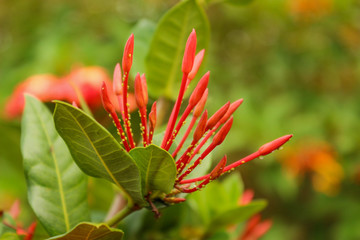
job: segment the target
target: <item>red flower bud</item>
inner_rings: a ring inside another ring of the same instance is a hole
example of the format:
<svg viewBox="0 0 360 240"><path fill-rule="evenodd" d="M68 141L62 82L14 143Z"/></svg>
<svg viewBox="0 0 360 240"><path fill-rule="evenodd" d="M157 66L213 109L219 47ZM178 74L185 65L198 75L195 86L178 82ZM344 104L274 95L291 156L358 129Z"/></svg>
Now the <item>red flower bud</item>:
<svg viewBox="0 0 360 240"><path fill-rule="evenodd" d="M221 176L222 173L227 161L227 156L225 155L219 162L216 166L211 172L209 177L211 181L212 180L213 180Z"/></svg>
<svg viewBox="0 0 360 240"><path fill-rule="evenodd" d="M148 100L147 88L146 83L145 77L141 78L139 73L138 73L135 78L135 96L136 102L140 110L140 108L142 108L146 107Z"/></svg>
<svg viewBox="0 0 360 240"><path fill-rule="evenodd" d="M170 197L165 197L163 200L168 203L180 203L186 201L186 199L184 198L180 198L172 197L168 198Z"/></svg>
<svg viewBox="0 0 360 240"><path fill-rule="evenodd" d="M123 90L122 87L122 77L121 68L119 63L117 63L114 70L113 77L113 91L115 94L116 95L122 95Z"/></svg>
<svg viewBox="0 0 360 240"><path fill-rule="evenodd" d="M203 95L203 94L207 87L209 81L209 77L210 73L209 70L200 80L197 85L190 97L189 101L189 105L191 106L195 106L199 101Z"/></svg>
<svg viewBox="0 0 360 240"><path fill-rule="evenodd" d="M72 106L76 107L74 108L79 108L76 102L74 101L72 101Z"/></svg>
<svg viewBox="0 0 360 240"><path fill-rule="evenodd" d="M135 35L131 34L127 41L125 46L124 51L122 62L122 65L124 74L125 74L129 73L132 65L133 59L134 40L134 36Z"/></svg>
<svg viewBox="0 0 360 240"><path fill-rule="evenodd" d="M156 123L156 101L155 101L152 106L151 110L149 114L150 129L155 129Z"/></svg>
<svg viewBox="0 0 360 240"><path fill-rule="evenodd" d="M188 76L188 79L191 81L196 75L200 67L204 57L205 51L205 49L203 49L197 53L195 57L192 69Z"/></svg>
<svg viewBox="0 0 360 240"><path fill-rule="evenodd" d="M209 118L206 128L208 130L213 128L224 115L227 111L229 109L230 103L231 102L228 102L224 105L216 112Z"/></svg>
<svg viewBox="0 0 360 240"><path fill-rule="evenodd" d="M215 145L219 145L223 142L231 128L233 123L233 117L231 117L222 127L215 135L212 142Z"/></svg>
<svg viewBox="0 0 360 240"><path fill-rule="evenodd" d="M196 37L196 33L194 29L193 29L187 40L182 63L182 71L185 75L186 74L190 73L193 67L194 60L196 51L196 44L197 40Z"/></svg>
<svg viewBox="0 0 360 240"><path fill-rule="evenodd" d="M147 83L146 79L145 74L142 74L141 77L142 82L143 92L146 93L146 103L148 103L148 94Z"/></svg>
<svg viewBox="0 0 360 240"><path fill-rule="evenodd" d="M205 132L206 128L205 130L207 120L207 116L208 116L207 110L205 110L205 111L200 119L196 128L194 132L193 138L193 142L195 142L195 143L199 141Z"/></svg>
<svg viewBox="0 0 360 240"><path fill-rule="evenodd" d="M101 97L103 105L105 110L109 113L115 112L115 109L113 105L110 100L107 89L106 83L104 82L102 83L101 92Z"/></svg>
<svg viewBox="0 0 360 240"><path fill-rule="evenodd" d="M207 100L208 94L208 89L205 89L204 93L203 94L203 95L200 100L196 105L194 109L193 116L196 118L198 118L201 114L205 106Z"/></svg>
<svg viewBox="0 0 360 240"><path fill-rule="evenodd" d="M20 201L18 198L12 205L10 210L9 213L12 218L16 220L20 214Z"/></svg>
<svg viewBox="0 0 360 240"><path fill-rule="evenodd" d="M230 117L237 109L242 103L243 101L243 99L240 99L232 103L227 111L223 117L221 118L220 122L221 124L227 121Z"/></svg>
<svg viewBox="0 0 360 240"><path fill-rule="evenodd" d="M27 230L27 234L24 239L25 240L32 240L33 238L33 236L35 232L37 224L37 222L33 222L29 227Z"/></svg>
<svg viewBox="0 0 360 240"><path fill-rule="evenodd" d="M262 156L269 154L275 150L279 148L289 140L293 135L291 133L290 135L286 135L272 141L261 146L258 151L261 157Z"/></svg>
<svg viewBox="0 0 360 240"><path fill-rule="evenodd" d="M246 205L250 203L252 200L254 196L254 191L250 189L248 189L244 191L240 199L239 198L238 204L242 206L242 205Z"/></svg>

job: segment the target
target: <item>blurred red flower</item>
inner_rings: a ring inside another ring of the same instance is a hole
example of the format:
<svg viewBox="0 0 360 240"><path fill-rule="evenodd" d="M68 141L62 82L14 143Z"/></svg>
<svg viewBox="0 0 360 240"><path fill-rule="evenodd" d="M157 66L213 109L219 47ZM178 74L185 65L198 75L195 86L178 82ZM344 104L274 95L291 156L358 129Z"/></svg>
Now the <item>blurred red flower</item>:
<svg viewBox="0 0 360 240"><path fill-rule="evenodd" d="M76 68L66 76L60 77L50 74L44 74L34 75L17 85L13 93L8 100L5 107L5 117L10 118L14 118L20 116L24 107L24 93L32 94L40 100L44 102L49 102L53 100L61 100L80 105L77 91L79 91L90 108L95 109L101 106L100 90L102 82L110 83L111 81L105 69L97 66L92 66L90 67L82 67ZM129 96L130 111L136 110L136 107L134 95L130 93ZM110 98L115 98L115 95L111 95ZM118 110L118 106L114 107Z"/></svg>
<svg viewBox="0 0 360 240"><path fill-rule="evenodd" d="M238 240L256 240L268 232L272 225L272 221L268 219L266 220L261 221L261 214L256 214L248 220L242 233L238 238ZM253 190L248 190L244 191L242 196L239 200L239 205L246 205L250 203L252 201L254 194Z"/></svg>

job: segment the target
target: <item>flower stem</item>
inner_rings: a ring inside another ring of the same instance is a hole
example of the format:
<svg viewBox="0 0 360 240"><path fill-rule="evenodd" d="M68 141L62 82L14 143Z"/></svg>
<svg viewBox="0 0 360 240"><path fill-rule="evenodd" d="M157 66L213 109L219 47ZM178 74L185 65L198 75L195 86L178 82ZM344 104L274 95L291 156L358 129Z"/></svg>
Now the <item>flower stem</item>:
<svg viewBox="0 0 360 240"><path fill-rule="evenodd" d="M181 141L175 150L173 154L172 155L174 159L178 153L181 149L186 140L190 133L195 123L196 123L197 117L193 116L193 117L189 126Z"/></svg>
<svg viewBox="0 0 360 240"><path fill-rule="evenodd" d="M129 205L127 206L116 214L109 220L105 223L111 227L116 225L117 224L127 216L136 211L140 209L140 207L136 205Z"/></svg>
<svg viewBox="0 0 360 240"><path fill-rule="evenodd" d="M184 73L182 79L179 94L172 111L172 113L170 117L169 123L167 126L164 137L161 147L164 148L165 148L169 141L173 132L175 125L180 109L181 104L183 99L186 88L186 86L187 78L188 74Z"/></svg>
<svg viewBox="0 0 360 240"><path fill-rule="evenodd" d="M130 118L129 111L129 107L127 102L128 92L128 81L129 73L127 72L125 72L123 78L123 116L125 117L124 122L125 127L126 131L130 146L131 149L135 147L135 145L132 134Z"/></svg>

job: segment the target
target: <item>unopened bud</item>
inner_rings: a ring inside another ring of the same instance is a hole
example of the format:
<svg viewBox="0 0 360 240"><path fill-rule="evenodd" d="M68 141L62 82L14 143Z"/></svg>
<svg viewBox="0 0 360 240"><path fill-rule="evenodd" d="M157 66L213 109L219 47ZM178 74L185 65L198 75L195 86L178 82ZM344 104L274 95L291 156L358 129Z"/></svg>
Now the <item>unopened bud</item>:
<svg viewBox="0 0 360 240"><path fill-rule="evenodd" d="M105 82L102 83L101 92L101 97L103 105L105 110L109 113L115 112L115 109L109 98L109 97L106 84Z"/></svg>
<svg viewBox="0 0 360 240"><path fill-rule="evenodd" d="M216 166L211 172L209 178L210 176L210 180L213 180L221 176L221 174L222 174L226 164L227 160L227 156L225 155Z"/></svg>
<svg viewBox="0 0 360 240"><path fill-rule="evenodd" d="M243 101L243 99L240 99L232 103L227 111L223 117L221 118L220 122L221 124L227 121L230 117L237 109L242 103Z"/></svg>
<svg viewBox="0 0 360 240"><path fill-rule="evenodd" d="M194 61L192 69L188 76L188 79L191 81L196 75L200 67L204 57L205 51L205 49L203 49L197 53L194 59Z"/></svg>
<svg viewBox="0 0 360 240"><path fill-rule="evenodd" d="M197 126L194 132L193 139L194 142L198 142L204 134L206 130L206 126L207 118L208 115L207 110L205 110L199 121Z"/></svg>
<svg viewBox="0 0 360 240"><path fill-rule="evenodd" d="M216 112L209 118L206 128L208 131L208 129L212 129L224 115L227 111L229 109L230 103L230 102L228 102L224 105Z"/></svg>
<svg viewBox="0 0 360 240"><path fill-rule="evenodd" d="M151 129L155 129L156 123L156 101L155 101L152 106L151 110L149 114L149 118L150 126Z"/></svg>
<svg viewBox="0 0 360 240"><path fill-rule="evenodd" d="M186 199L184 198L168 197L165 197L163 200L168 203L180 203L186 201Z"/></svg>
<svg viewBox="0 0 360 240"><path fill-rule="evenodd" d="M122 77L121 68L119 63L117 63L114 70L113 77L113 91L115 94L116 95L122 95L123 88L122 87Z"/></svg>
<svg viewBox="0 0 360 240"><path fill-rule="evenodd" d="M290 135L286 135L274 140L270 142L265 144L259 148L259 154L262 156L269 154L275 150L279 148L289 140L293 135L291 133Z"/></svg>
<svg viewBox="0 0 360 240"><path fill-rule="evenodd" d="M194 29L193 29L187 40L187 42L185 48L182 64L182 72L185 74L187 74L191 72L193 66L196 50L196 41L197 43L196 33Z"/></svg>
<svg viewBox="0 0 360 240"><path fill-rule="evenodd" d="M145 78L144 77L144 82L139 73L138 72L135 78L135 96L136 102L140 110L140 108L142 108L146 107L148 100L148 95L146 89L147 89L146 84Z"/></svg>
<svg viewBox="0 0 360 240"><path fill-rule="evenodd" d="M210 72L208 71L200 80L197 85L190 97L189 102L190 106L195 106L199 101L203 95L203 94L207 87L209 80Z"/></svg>
<svg viewBox="0 0 360 240"><path fill-rule="evenodd" d="M208 94L208 89L206 89L203 94L203 95L200 100L196 105L193 112L193 116L197 118L200 116L205 106L207 100Z"/></svg>
<svg viewBox="0 0 360 240"><path fill-rule="evenodd" d="M254 196L254 191L250 189L248 189L244 191L241 197L238 202L239 202L239 205L246 205L250 203Z"/></svg>
<svg viewBox="0 0 360 240"><path fill-rule="evenodd" d="M72 106L76 107L74 108L79 108L76 102L74 101L72 101Z"/></svg>
<svg viewBox="0 0 360 240"><path fill-rule="evenodd" d="M146 93L146 103L148 103L148 91L146 78L144 73L143 75L142 73L141 78L142 82L143 92Z"/></svg>
<svg viewBox="0 0 360 240"><path fill-rule="evenodd" d="M232 126L233 122L233 117L231 117L222 127L215 135L212 142L215 145L219 145L223 142L230 130Z"/></svg>
<svg viewBox="0 0 360 240"><path fill-rule="evenodd" d="M122 62L122 65L124 73L125 74L129 73L132 65L133 59L134 40L134 36L135 35L131 34L127 41L125 46L124 51Z"/></svg>

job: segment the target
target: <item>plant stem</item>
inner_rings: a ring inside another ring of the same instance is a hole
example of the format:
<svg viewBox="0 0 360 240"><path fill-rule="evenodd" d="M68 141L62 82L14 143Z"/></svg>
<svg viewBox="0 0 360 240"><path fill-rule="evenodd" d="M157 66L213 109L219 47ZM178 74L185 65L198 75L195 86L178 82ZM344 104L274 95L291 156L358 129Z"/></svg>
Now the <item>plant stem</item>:
<svg viewBox="0 0 360 240"><path fill-rule="evenodd" d="M136 211L140 209L140 207L136 205L128 205L122 210L121 211L114 215L115 216L105 223L111 227L116 225L117 224L127 216L131 214L131 213Z"/></svg>
<svg viewBox="0 0 360 240"><path fill-rule="evenodd" d="M118 193L116 193L113 199L113 201L105 219L105 221L107 221L114 217L115 215L125 207L126 207L127 203L127 202L124 198L122 194Z"/></svg>

